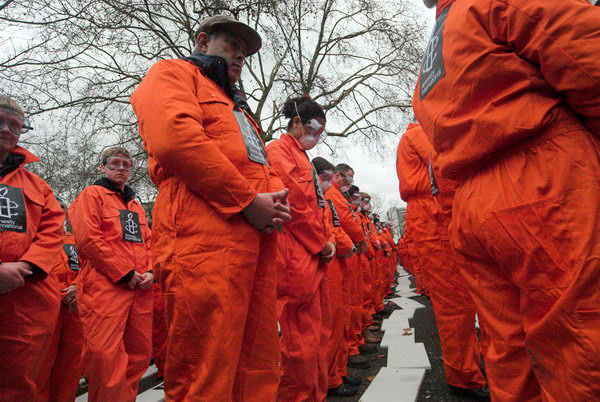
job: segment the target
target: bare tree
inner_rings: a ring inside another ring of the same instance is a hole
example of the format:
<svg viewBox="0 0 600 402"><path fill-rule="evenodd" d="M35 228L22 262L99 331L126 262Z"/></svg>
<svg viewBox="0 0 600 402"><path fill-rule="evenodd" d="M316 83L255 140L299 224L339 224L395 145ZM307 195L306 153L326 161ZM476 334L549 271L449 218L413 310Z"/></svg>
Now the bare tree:
<svg viewBox="0 0 600 402"><path fill-rule="evenodd" d="M128 102L129 97L150 66L159 59L183 57L189 54L194 44L194 30L200 19L213 14L230 14L252 25L263 35L265 45L260 53L250 59L241 84L264 129L264 140L269 140L283 129L279 107L288 96L308 93L328 111L328 125L333 136L348 137L376 144L382 136L400 132L400 112L410 109L410 94L415 81L422 49L424 27L403 2L384 0L287 0L198 0L85 0L23 1L5 1L0 8L1 35L0 40L0 89L19 99L33 116L38 128L28 139L32 147L44 157L39 172L55 187L73 188L68 193L76 193L80 185L70 186L68 177L86 180L94 175L97 161L93 158L104 146L118 144L129 147L144 168L145 155L135 128L135 119ZM149 201L154 194L143 168L136 181Z"/></svg>

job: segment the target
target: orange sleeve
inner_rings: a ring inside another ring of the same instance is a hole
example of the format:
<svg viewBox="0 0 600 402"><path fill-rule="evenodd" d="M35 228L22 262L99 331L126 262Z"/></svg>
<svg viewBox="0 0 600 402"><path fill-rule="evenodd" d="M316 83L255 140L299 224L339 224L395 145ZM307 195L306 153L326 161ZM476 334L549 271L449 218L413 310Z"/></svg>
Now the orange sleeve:
<svg viewBox="0 0 600 402"><path fill-rule="evenodd" d="M397 153L397 173L399 181L400 191L401 198L406 201L415 196L431 195L431 188L427 168L428 159L424 159L423 153L426 152L415 138L418 130L424 137L425 135L420 125L410 125L408 131L403 134L400 141Z"/></svg>
<svg viewBox="0 0 600 402"><path fill-rule="evenodd" d="M163 169L182 180L192 191L202 197L219 212L227 217L239 212L252 202L256 196L256 191L230 160L221 151L217 144L204 133L203 122L205 117L194 92L196 85L194 76L189 69L194 67L176 60L165 60L154 64L130 100L137 116L144 135L144 140L147 150Z"/></svg>
<svg viewBox="0 0 600 402"><path fill-rule="evenodd" d="M326 198L332 201L339 215L341 226L348 236L350 237L354 244L358 244L366 237L359 223L354 220L349 204L338 189L332 187L326 194Z"/></svg>
<svg viewBox="0 0 600 402"><path fill-rule="evenodd" d="M130 272L132 268L127 263L116 258L111 248L104 239L104 235L101 229L102 216L101 218L102 209L100 201L100 195L91 186L82 191L73 203L69 209L69 217L72 227L78 250L95 269L110 279L113 283L117 282Z"/></svg>
<svg viewBox="0 0 600 402"><path fill-rule="evenodd" d="M295 170L297 166L292 156L279 140L271 143L267 147L267 153L269 162L275 170L278 176L285 186L289 191L288 200L291 210L292 220L285 224L286 229L293 235L295 239L305 247L311 254L316 255L324 248L329 236L325 227L325 223L317 220L314 208L309 205L309 201L314 201L313 197L307 196L295 175ZM309 191L314 191L314 185L311 174L309 178L311 182Z"/></svg>
<svg viewBox="0 0 600 402"><path fill-rule="evenodd" d="M538 1L523 0L495 0L491 2L490 28L492 39L507 43L519 56L538 67L544 79L557 91L563 94L570 107L583 118L584 122L594 134L600 136L600 59L598 52L600 45L600 8L590 5L587 0Z"/></svg>
<svg viewBox="0 0 600 402"><path fill-rule="evenodd" d="M333 204L332 200L326 200L326 219L329 224L331 232L334 238L336 245L336 255L339 257L347 256L353 249L353 243L349 236L345 232L342 228L339 219L339 215ZM334 218L334 214L338 218L336 219Z"/></svg>
<svg viewBox="0 0 600 402"><path fill-rule="evenodd" d="M63 233L64 213L57 201L50 187L40 179L39 185L41 186L44 198L44 204L35 236L27 251L21 257L19 260L29 262L40 268L46 273L50 272L56 263L63 243Z"/></svg>

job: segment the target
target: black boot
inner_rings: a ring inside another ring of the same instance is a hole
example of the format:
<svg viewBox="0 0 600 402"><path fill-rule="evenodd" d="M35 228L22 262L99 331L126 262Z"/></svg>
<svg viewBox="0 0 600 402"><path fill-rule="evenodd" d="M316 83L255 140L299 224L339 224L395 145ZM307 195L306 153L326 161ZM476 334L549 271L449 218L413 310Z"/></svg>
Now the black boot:
<svg viewBox="0 0 600 402"><path fill-rule="evenodd" d="M360 345L358 349L361 354L369 354L376 353L378 350L378 346L375 344L362 344L364 345Z"/></svg>
<svg viewBox="0 0 600 402"><path fill-rule="evenodd" d="M369 368L370 366L369 360L365 356L359 355L353 355L355 356L350 356L348 360L348 367L355 368L359 368L363 369L365 368Z"/></svg>
<svg viewBox="0 0 600 402"><path fill-rule="evenodd" d="M487 387L481 388L467 389L449 385L448 386L450 394L472 400L481 401L491 401L489 390Z"/></svg>
<svg viewBox="0 0 600 402"><path fill-rule="evenodd" d="M362 383L362 378L359 377L345 376L343 377L342 378L344 383L355 386L360 386Z"/></svg>
<svg viewBox="0 0 600 402"><path fill-rule="evenodd" d="M327 395L329 396L342 397L347 397L354 396L358 391L358 387L354 386L344 383L341 384L341 385L336 388L332 388L328 389Z"/></svg>

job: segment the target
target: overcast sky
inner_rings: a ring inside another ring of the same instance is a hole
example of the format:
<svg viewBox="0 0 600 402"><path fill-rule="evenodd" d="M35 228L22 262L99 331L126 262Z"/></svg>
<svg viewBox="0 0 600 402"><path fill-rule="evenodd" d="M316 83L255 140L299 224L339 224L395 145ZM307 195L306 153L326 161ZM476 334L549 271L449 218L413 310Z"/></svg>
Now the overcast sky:
<svg viewBox="0 0 600 402"><path fill-rule="evenodd" d="M379 212L385 214L388 208L395 206L405 206L399 195L398 179L396 173L396 154L397 146L401 132L397 137L389 139L387 143L382 145L381 155L376 154L361 147L343 146L344 150L333 156L327 147L319 146L316 150L311 152L311 158L320 154L334 164L341 162L350 164L355 170L355 184L363 191L380 196L385 202L384 210ZM430 32L435 20L435 10L426 8L421 0L402 0L413 4L419 10L422 17L428 23ZM352 141L352 139L346 139L343 141Z"/></svg>
<svg viewBox="0 0 600 402"><path fill-rule="evenodd" d="M334 146L336 139L331 139L327 142L336 149L337 153L332 155L330 149L326 146L321 145L309 153L311 158L319 155L324 157L335 164L342 162L350 164L355 170L355 184L359 186L361 190L377 196L383 200L383 207L380 213L385 214L390 207L397 206L405 206L404 202L400 199L399 195L395 164L397 146L401 132L397 136L391 137L383 144L377 144L378 153L361 146L351 146L352 138L344 139L341 146ZM427 23L429 32L434 23L435 11L424 7L422 0L401 0L412 4ZM27 30L0 30L0 48L7 45L6 40L10 38L15 39L28 40L31 36ZM409 121L407 116L403 116L399 114L397 118Z"/></svg>

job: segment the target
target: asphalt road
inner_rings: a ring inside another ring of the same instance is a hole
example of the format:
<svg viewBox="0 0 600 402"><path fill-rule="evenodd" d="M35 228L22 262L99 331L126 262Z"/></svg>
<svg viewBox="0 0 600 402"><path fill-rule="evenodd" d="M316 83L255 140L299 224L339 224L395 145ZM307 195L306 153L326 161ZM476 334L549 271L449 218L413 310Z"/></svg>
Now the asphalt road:
<svg viewBox="0 0 600 402"><path fill-rule="evenodd" d="M426 296L421 296L412 299L425 305L426 308L417 310L413 319L409 320L411 327L415 329L415 341L424 343L432 368L426 374L416 402L430 401L449 402L458 402L469 401L468 399L456 397L449 394L444 378L443 367L443 363L441 359L441 350L435 318L431 304ZM334 402L358 402L369 385L368 378L376 376L381 367L385 367L387 362L387 353L386 349L380 349L379 353L367 355L370 359L371 367L368 369L349 369L349 374L353 376L359 376L363 378L363 384L360 388L358 394L351 398L327 398L327 401Z"/></svg>

